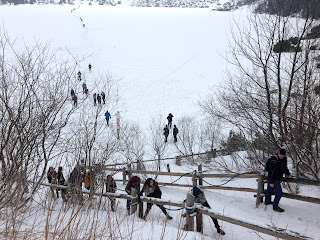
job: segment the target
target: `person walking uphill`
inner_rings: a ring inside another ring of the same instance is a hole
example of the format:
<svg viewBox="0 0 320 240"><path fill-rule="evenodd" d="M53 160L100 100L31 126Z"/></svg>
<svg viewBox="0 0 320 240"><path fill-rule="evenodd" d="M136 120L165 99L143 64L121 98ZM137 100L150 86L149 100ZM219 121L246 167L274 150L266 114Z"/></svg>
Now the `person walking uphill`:
<svg viewBox="0 0 320 240"><path fill-rule="evenodd" d="M106 192L113 193L115 193L117 189L116 183L112 176L110 175L108 175L106 181L105 180L106 188ZM111 197L107 197L110 199L111 205L111 211L115 212L115 198Z"/></svg>
<svg viewBox="0 0 320 240"><path fill-rule="evenodd" d="M201 205L208 208L211 208L205 197L205 196L204 192L199 188L200 187L194 186L192 190L192 193L196 200L200 201ZM216 218L211 217L212 220L216 228L218 233L222 235L225 235L225 233L220 227Z"/></svg>
<svg viewBox="0 0 320 240"><path fill-rule="evenodd" d="M280 212L284 212L284 209L283 209L278 206L283 193L282 190L281 183L283 179L283 174L290 178L292 177L287 167L286 149L281 148L278 153L277 156L273 156L268 159L265 170L268 172L268 187L265 194L265 204L268 205L273 203L273 209L275 211ZM273 202L271 200L271 195L274 189L275 193L275 197Z"/></svg>
<svg viewBox="0 0 320 240"><path fill-rule="evenodd" d="M174 141L176 144L177 140L177 135L179 131L177 127L176 126L175 124L173 130Z"/></svg>
<svg viewBox="0 0 320 240"><path fill-rule="evenodd" d="M167 125L166 125L164 129L163 130L163 134L165 137L165 142L167 142L167 140L169 133L169 129Z"/></svg>
<svg viewBox="0 0 320 240"><path fill-rule="evenodd" d="M105 118L107 122L107 126L109 126L109 119L111 119L111 115L108 111L108 109L105 114Z"/></svg>
<svg viewBox="0 0 320 240"><path fill-rule="evenodd" d="M140 197L142 196L143 192L145 192L145 196L150 197L158 198L161 199L161 197L162 193L159 187L157 182L153 179L152 178L148 178L145 182L145 183L142 190L139 192L138 197L138 202L140 202ZM157 204L156 204L166 216L167 219L172 219L172 218L167 212L163 205ZM146 209L144 217L141 217L145 220L150 211L153 204L148 202L147 205L147 209Z"/></svg>
<svg viewBox="0 0 320 240"><path fill-rule="evenodd" d="M81 81L81 72L79 70L78 75L78 80Z"/></svg>
<svg viewBox="0 0 320 240"><path fill-rule="evenodd" d="M172 125L172 118L174 117L170 112L167 118L168 122L168 128L171 129Z"/></svg>
<svg viewBox="0 0 320 240"><path fill-rule="evenodd" d="M136 192L139 193L140 191L140 187L141 179L137 176L132 176L128 182L126 186L125 190L130 196L131 194L131 189L134 188L138 191ZM129 215L130 213L130 208L131 200L128 199L127 202L127 211Z"/></svg>
<svg viewBox="0 0 320 240"><path fill-rule="evenodd" d="M98 105L96 104L97 98L97 94L95 93L93 94L94 106Z"/></svg>

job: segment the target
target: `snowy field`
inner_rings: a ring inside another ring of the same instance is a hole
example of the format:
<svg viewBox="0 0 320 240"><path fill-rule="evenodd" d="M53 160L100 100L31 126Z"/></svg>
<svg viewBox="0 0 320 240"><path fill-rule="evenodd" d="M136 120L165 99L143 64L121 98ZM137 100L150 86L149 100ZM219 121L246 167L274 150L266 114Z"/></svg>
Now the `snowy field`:
<svg viewBox="0 0 320 240"><path fill-rule="evenodd" d="M89 89L93 87L94 79L100 75L111 74L120 78L119 91L121 102L117 107L124 119L134 121L143 126L149 124L152 117L159 115L166 116L171 111L176 118L188 115L196 117L200 114L197 103L200 98L206 96L210 87L219 86L223 81L223 72L227 66L222 56L228 44L227 34L229 30L230 20L246 14L246 12L215 12L208 9L179 9L112 7L82 5L71 13L71 10L78 6L58 6L54 5L34 6L21 5L19 6L0 6L0 19L3 26L10 36L17 39L17 43L23 51L23 43L32 44L37 40L44 42L49 41L53 49L66 49L79 59L85 57L74 74L79 70L83 73ZM214 212L266 227L286 229L290 232L308 236L308 239L320 239L320 205L282 198L280 204L286 211L282 213L273 212L271 206L255 208L255 199L252 193L246 193L217 190L205 190L208 201ZM135 225L132 220L134 216L125 217L125 200L118 201L117 217L125 220L116 223L123 232L124 239L161 239L165 218L157 207L153 206L147 223L135 217ZM204 235L184 232L182 239L215 239L236 240L259 239L277 239L272 237L230 224L219 221L226 235L221 237L216 232L210 218L204 217ZM173 220L169 221L163 239L176 239L181 231L180 215L182 211L172 211ZM162 187L163 200L183 201L189 189L184 188ZM39 211L30 217L30 225L36 225L40 230L47 218L46 211ZM237 179L226 186L257 188L255 179ZM195 166L184 165L180 167L176 166L173 161L169 161L172 172L190 172ZM303 187L302 194L320 198L319 188ZM63 204L61 198L54 203L53 219L58 217L59 210ZM99 213L104 221L106 215L114 220L116 216L107 210ZM163 182L175 181L176 177L159 177L158 181ZM209 179L210 184L221 184L228 179ZM183 178L177 182L183 184L192 183L190 179ZM117 239L118 235L111 237L107 235L96 239ZM92 72L88 72L88 63L92 63ZM39 195L36 200L40 201L47 198ZM88 107L94 106L92 102L86 102ZM70 210L62 214L72 215ZM83 215L92 216L84 210ZM118 189L124 189L120 182ZM76 91L81 91L80 83ZM121 179L119 174L114 178ZM43 192L48 196L50 192Z"/></svg>
<svg viewBox="0 0 320 240"><path fill-rule="evenodd" d="M85 57L79 66L79 70L83 73L89 89L94 78L101 74L110 74L121 79L119 83L119 93L122 101L116 110L120 110L121 116L131 121L135 121L143 127L151 122L151 117L161 115L165 117L172 112L176 119L182 116L190 116L195 117L199 115L197 101L206 96L209 88L219 85L223 80L222 74L226 67L226 61L222 58L228 42L227 36L230 26L230 20L239 13L215 12L208 9L177 9L155 8L113 7L82 5L71 13L72 9L78 6L65 6L47 5L41 6L22 5L18 6L0 6L0 20L2 24L12 38L17 38L17 42L23 49L23 42L33 45L36 39L44 43L49 41L52 49L66 49L79 59ZM88 63L92 63L92 73L88 72Z"/></svg>

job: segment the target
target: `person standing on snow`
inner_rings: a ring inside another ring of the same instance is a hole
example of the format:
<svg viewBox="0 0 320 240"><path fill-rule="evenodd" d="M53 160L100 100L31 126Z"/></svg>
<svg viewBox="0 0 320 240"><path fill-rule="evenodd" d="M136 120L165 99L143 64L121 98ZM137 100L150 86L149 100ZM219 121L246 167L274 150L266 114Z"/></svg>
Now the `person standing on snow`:
<svg viewBox="0 0 320 240"><path fill-rule="evenodd" d="M105 104L105 94L102 90L101 95L103 101L103 104Z"/></svg>
<svg viewBox="0 0 320 240"><path fill-rule="evenodd" d="M74 103L74 106L77 107L77 96L75 95L73 95L72 99Z"/></svg>
<svg viewBox="0 0 320 240"><path fill-rule="evenodd" d="M111 115L108 111L108 109L105 114L105 118L107 122L107 126L109 126L109 119L111 119Z"/></svg>
<svg viewBox="0 0 320 240"><path fill-rule="evenodd" d="M117 189L116 183L112 176L113 175L108 175L106 180L105 182L106 188L106 192L113 193L115 193ZM111 211L115 212L115 201L116 201L114 197L107 197L110 199L111 205Z"/></svg>
<svg viewBox="0 0 320 240"><path fill-rule="evenodd" d="M166 125L164 129L163 130L163 134L165 137L165 142L167 142L167 140L169 133L169 129L167 125Z"/></svg>
<svg viewBox="0 0 320 240"><path fill-rule="evenodd" d="M279 212L284 212L284 209L280 208L278 205L283 193L282 190L281 183L283 180L283 174L290 178L292 177L287 167L286 149L281 148L278 153L277 156L273 156L268 159L265 170L268 172L268 185L267 190L265 194L265 203L266 205L273 204L273 210ZM273 203L271 200L271 195L274 189L275 193L275 197Z"/></svg>
<svg viewBox="0 0 320 240"><path fill-rule="evenodd" d="M84 94L86 89L87 89L86 83L84 81L82 85L83 90L83 94Z"/></svg>
<svg viewBox="0 0 320 240"><path fill-rule="evenodd" d="M78 75L78 80L81 81L81 72L79 70Z"/></svg>
<svg viewBox="0 0 320 240"><path fill-rule="evenodd" d="M93 94L94 106L96 106L97 96L96 98L96 93Z"/></svg>
<svg viewBox="0 0 320 240"><path fill-rule="evenodd" d="M174 141L176 144L177 140L177 136L178 132L179 132L177 127L176 126L175 124L173 130Z"/></svg>
<svg viewBox="0 0 320 240"><path fill-rule="evenodd" d="M171 129L172 125L172 118L174 117L170 112L167 118L168 122L168 128Z"/></svg>
<svg viewBox="0 0 320 240"><path fill-rule="evenodd" d="M99 105L101 105L101 97L98 93L97 95L97 100Z"/></svg>
<svg viewBox="0 0 320 240"><path fill-rule="evenodd" d="M75 94L74 88L73 90L72 88L70 92L72 98Z"/></svg>
<svg viewBox="0 0 320 240"><path fill-rule="evenodd" d="M145 183L142 190L139 192L138 197L138 202L140 202L140 198L144 192L146 197L152 197L161 199L162 192L161 191L159 187L157 182L153 179L152 178L148 178L145 182ZM166 218L171 220L172 218L167 212L163 205L157 204L156 204L166 216ZM144 217L141 217L145 220L150 211L153 204L148 202L147 205L147 209L146 209Z"/></svg>
<svg viewBox="0 0 320 240"><path fill-rule="evenodd" d="M210 209L211 208L206 199L205 196L204 192L198 187L196 186L194 186L192 190L192 194L196 199L197 202L198 200L201 204L201 205ZM216 218L211 217L212 220L216 228L218 233L222 235L225 235L225 233L220 227Z"/></svg>
<svg viewBox="0 0 320 240"><path fill-rule="evenodd" d="M91 67L92 67L90 63L89 62L88 69L89 67L89 71L91 71Z"/></svg>
<svg viewBox="0 0 320 240"><path fill-rule="evenodd" d="M134 188L138 191L136 192L139 193L140 191L140 187L141 179L137 176L132 176L128 182L125 188L125 190L130 196L131 194L131 189ZM130 213L130 205L132 200L129 200L128 198L127 203L127 211L129 215Z"/></svg>

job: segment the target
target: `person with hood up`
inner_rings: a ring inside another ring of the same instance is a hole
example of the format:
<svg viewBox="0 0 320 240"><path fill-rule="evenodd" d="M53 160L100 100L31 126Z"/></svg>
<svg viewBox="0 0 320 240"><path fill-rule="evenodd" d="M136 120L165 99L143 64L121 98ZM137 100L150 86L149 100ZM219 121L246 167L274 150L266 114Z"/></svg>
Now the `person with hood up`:
<svg viewBox="0 0 320 240"><path fill-rule="evenodd" d="M111 119L111 115L108 111L108 109L105 114L105 118L107 122L107 126L109 126L109 120Z"/></svg>

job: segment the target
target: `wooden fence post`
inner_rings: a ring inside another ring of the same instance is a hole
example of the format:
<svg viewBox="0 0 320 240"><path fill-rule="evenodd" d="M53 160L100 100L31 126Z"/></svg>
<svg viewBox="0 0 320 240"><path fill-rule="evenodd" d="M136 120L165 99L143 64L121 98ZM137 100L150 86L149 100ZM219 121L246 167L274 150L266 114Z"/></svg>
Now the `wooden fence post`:
<svg viewBox="0 0 320 240"><path fill-rule="evenodd" d="M128 176L128 178L129 180L132 174L130 170L132 169L131 164L130 162L127 166L128 170L127 172Z"/></svg>
<svg viewBox="0 0 320 240"><path fill-rule="evenodd" d="M258 178L258 185L257 189L256 202L256 207L257 207L263 202L263 198L262 194L264 193L264 175L259 175Z"/></svg>
<svg viewBox="0 0 320 240"><path fill-rule="evenodd" d="M198 166L199 180L199 185L203 185L203 181L201 177L200 178L200 174L202 174L202 164L201 164L199 165Z"/></svg>
<svg viewBox="0 0 320 240"><path fill-rule="evenodd" d="M179 166L181 166L181 156L176 156L176 164Z"/></svg>
<svg viewBox="0 0 320 240"><path fill-rule="evenodd" d="M192 175L192 184L193 186L197 186L197 178L195 170Z"/></svg>
<svg viewBox="0 0 320 240"><path fill-rule="evenodd" d="M186 223L184 227L184 230L189 231L193 231L194 229L194 219L193 219L195 197L189 193L187 193L186 206Z"/></svg>
<svg viewBox="0 0 320 240"><path fill-rule="evenodd" d="M126 171L125 166L122 170L123 176L123 185L127 184L126 183Z"/></svg>
<svg viewBox="0 0 320 240"><path fill-rule="evenodd" d="M137 202L138 200L136 199L137 195L137 190L135 188L131 188L131 194L132 198L136 198L132 200L131 203L131 209L130 207L131 211L130 214L132 214L136 212L137 208Z"/></svg>
<svg viewBox="0 0 320 240"><path fill-rule="evenodd" d="M199 212L198 212L196 216L196 231L202 233L203 233L203 214Z"/></svg>

